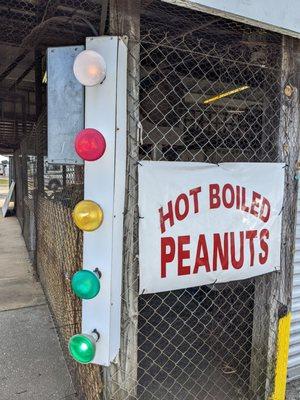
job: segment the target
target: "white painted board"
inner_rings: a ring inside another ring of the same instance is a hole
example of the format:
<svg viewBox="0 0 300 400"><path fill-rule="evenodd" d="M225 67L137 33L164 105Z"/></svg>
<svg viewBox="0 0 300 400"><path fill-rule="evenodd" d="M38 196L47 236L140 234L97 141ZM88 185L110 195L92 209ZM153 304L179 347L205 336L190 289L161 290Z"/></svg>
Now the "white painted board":
<svg viewBox="0 0 300 400"><path fill-rule="evenodd" d="M192 162L163 162L141 161L139 167L139 212L140 216L139 233L140 293L152 293L245 279L271 272L280 269L281 226L284 186L284 163L223 163L218 165Z"/></svg>
<svg viewBox="0 0 300 400"><path fill-rule="evenodd" d="M2 213L3 217L6 217L8 209L9 209L9 204L10 204L13 193L15 186L15 181L12 180L9 190L9 191L5 199L4 203L2 207Z"/></svg>
<svg viewBox="0 0 300 400"><path fill-rule="evenodd" d="M104 219L100 228L93 232L84 232L83 255L83 268L90 270L99 269L102 273L100 294L91 300L83 300L82 309L82 333L90 333L95 329L100 333L100 339L97 343L94 363L107 366L111 363L118 353L120 345L121 291L122 277L123 221L125 186L126 146L126 93L127 71L127 46L125 38L104 36L102 37L86 38L86 49L97 51L104 57L107 68L106 78L101 85L86 87L85 96L85 127L98 129L104 136L106 141L106 150L104 154L99 160L85 163L84 194L85 199L94 201L100 205L104 213Z"/></svg>
<svg viewBox="0 0 300 400"><path fill-rule="evenodd" d="M163 1L185 7L216 15L263 28L299 38L300 38L300 4L299 0L280 0L278 1L270 0L191 0L163 0Z"/></svg>

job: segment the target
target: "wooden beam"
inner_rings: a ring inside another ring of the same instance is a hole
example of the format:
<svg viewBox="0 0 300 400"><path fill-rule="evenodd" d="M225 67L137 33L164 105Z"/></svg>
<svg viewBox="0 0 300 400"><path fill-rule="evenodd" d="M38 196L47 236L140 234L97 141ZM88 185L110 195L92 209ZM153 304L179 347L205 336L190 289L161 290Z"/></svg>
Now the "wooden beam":
<svg viewBox="0 0 300 400"><path fill-rule="evenodd" d="M18 56L16 58L0 75L0 82L4 80L13 70L27 55L30 51L31 50L25 50Z"/></svg>
<svg viewBox="0 0 300 400"><path fill-rule="evenodd" d="M34 68L35 64L35 62L33 62L28 68L23 71L23 72L18 78L9 88L9 90L14 90L23 80Z"/></svg>
<svg viewBox="0 0 300 400"><path fill-rule="evenodd" d="M206 28L215 23L221 20L219 19L221 18L216 18L212 20L202 24L199 24L199 25L187 28L185 31L180 32L176 35L172 37L171 38L170 40L171 42L178 39L179 38L183 38L183 37L198 31L206 29Z"/></svg>
<svg viewBox="0 0 300 400"><path fill-rule="evenodd" d="M291 308L291 301L293 270L293 252L295 236L295 228L297 196L297 181L295 180L297 164L299 153L299 90L296 78L297 72L295 64L295 39L283 36L282 51L280 120L277 146L277 160L286 164L285 173L285 193L282 216L281 265L280 271L257 278L255 288L255 299L253 325L250 384L252 394L261 399L267 399L271 398L273 391L276 356L276 343L278 322L280 317L288 313ZM288 85L292 90L286 90ZM289 96L285 94L292 92Z"/></svg>
<svg viewBox="0 0 300 400"><path fill-rule="evenodd" d="M108 13L108 0L102 0L101 14L99 30L99 35L104 35L106 26L107 19Z"/></svg>
<svg viewBox="0 0 300 400"><path fill-rule="evenodd" d="M110 35L125 35L129 37L128 48L128 99L127 103L128 111L127 151L126 194L124 220L124 247L123 270L122 308L121 325L121 343L119 355L109 368L105 368L103 372L104 386L103 400L123 400L137 397L137 376L138 362L137 358L138 344L138 286L137 231L138 227L137 186L138 134L139 108L139 90L140 18L140 0L110 0Z"/></svg>
<svg viewBox="0 0 300 400"><path fill-rule="evenodd" d="M42 55L41 51L37 48L37 44L35 43L34 59L35 63L35 105L36 117L37 125L43 109L43 104L42 67ZM35 137L35 141L37 161L37 189L40 194L44 193L44 155L43 150L41 144L43 140L42 136L43 134L42 130L37 130ZM38 0L37 5L37 9L36 14L37 24L42 24L42 19L44 12L44 0Z"/></svg>

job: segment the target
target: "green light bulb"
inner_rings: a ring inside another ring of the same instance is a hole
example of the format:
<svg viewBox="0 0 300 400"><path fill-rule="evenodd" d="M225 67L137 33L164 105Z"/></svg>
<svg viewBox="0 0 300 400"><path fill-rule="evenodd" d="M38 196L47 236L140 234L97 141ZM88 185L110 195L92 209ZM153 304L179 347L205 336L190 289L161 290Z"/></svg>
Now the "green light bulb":
<svg viewBox="0 0 300 400"><path fill-rule="evenodd" d="M79 298L84 299L91 299L98 295L100 288L100 281L98 276L94 272L87 270L83 270L76 272L73 276L71 280L71 286L73 291Z"/></svg>
<svg viewBox="0 0 300 400"><path fill-rule="evenodd" d="M69 351L71 356L78 362L83 364L87 364L92 362L95 356L96 350L96 340L90 335L82 334L78 334L71 337L69 341Z"/></svg>

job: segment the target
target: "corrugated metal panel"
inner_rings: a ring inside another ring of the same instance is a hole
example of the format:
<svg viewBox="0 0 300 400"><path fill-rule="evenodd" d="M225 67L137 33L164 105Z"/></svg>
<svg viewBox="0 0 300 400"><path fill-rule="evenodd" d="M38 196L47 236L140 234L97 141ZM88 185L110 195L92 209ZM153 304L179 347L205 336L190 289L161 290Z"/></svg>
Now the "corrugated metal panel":
<svg viewBox="0 0 300 400"><path fill-rule="evenodd" d="M290 347L289 351L288 372L288 380L292 380L300 377L300 191L298 191L297 218L296 234L295 243L294 268L293 288L292 301L292 321L291 326Z"/></svg>

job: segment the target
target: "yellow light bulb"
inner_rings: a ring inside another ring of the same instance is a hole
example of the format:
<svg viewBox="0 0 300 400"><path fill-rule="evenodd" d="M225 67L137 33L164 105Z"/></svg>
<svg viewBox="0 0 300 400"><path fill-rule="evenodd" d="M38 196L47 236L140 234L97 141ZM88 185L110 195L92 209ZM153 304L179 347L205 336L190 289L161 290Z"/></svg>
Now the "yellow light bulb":
<svg viewBox="0 0 300 400"><path fill-rule="evenodd" d="M102 224L104 215L103 216L103 211L99 205L93 201L89 200L83 200L78 203L75 207L72 214L74 222L78 228L84 231L93 231L99 228Z"/></svg>

